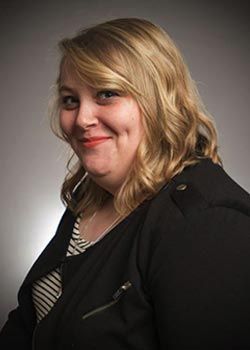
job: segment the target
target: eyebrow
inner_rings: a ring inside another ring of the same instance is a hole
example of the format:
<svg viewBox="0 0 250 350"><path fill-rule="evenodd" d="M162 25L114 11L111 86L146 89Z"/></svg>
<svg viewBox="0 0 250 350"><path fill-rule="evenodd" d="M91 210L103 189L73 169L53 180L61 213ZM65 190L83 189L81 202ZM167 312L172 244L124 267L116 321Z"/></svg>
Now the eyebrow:
<svg viewBox="0 0 250 350"><path fill-rule="evenodd" d="M76 93L76 91L72 88L68 86L64 85L63 85L61 86L60 86L58 90L59 92L68 91L72 93Z"/></svg>

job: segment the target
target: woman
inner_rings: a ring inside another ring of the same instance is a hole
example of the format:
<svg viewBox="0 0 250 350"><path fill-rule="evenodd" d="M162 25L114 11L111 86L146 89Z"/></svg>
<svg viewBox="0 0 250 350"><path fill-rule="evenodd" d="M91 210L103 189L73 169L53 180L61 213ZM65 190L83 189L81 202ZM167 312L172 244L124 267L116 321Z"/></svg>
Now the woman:
<svg viewBox="0 0 250 350"><path fill-rule="evenodd" d="M40 350L45 349L168 349L250 349L250 283L249 270L250 222L250 196L225 173L218 152L215 126L202 105L193 82L178 50L164 31L148 21L142 19L130 18L114 20L83 30L75 38L62 40L60 44L62 55L56 87L57 96L53 112L53 120L60 123L58 135L70 145L77 156L78 161L63 183L61 196L67 207L54 237L32 267L19 291L17 308L11 312L1 334L1 349L23 348Z"/></svg>

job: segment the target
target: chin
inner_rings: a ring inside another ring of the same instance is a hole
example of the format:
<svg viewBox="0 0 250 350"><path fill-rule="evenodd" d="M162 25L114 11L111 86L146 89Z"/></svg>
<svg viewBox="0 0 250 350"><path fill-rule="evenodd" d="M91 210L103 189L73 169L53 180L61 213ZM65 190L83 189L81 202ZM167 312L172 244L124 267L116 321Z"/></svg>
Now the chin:
<svg viewBox="0 0 250 350"><path fill-rule="evenodd" d="M85 168L91 178L92 176L95 177L102 177L108 174L109 172L104 170L90 169Z"/></svg>

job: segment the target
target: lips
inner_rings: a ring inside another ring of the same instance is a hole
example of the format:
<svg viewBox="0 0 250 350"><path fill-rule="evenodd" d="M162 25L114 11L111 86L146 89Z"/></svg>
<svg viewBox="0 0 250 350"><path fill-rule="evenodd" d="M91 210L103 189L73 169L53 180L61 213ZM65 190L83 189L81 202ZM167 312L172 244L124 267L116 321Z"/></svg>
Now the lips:
<svg viewBox="0 0 250 350"><path fill-rule="evenodd" d="M96 136L94 137L85 138L84 137L83 142L84 147L89 148L95 147L96 146L108 140L109 138L110 140L110 137L102 136Z"/></svg>

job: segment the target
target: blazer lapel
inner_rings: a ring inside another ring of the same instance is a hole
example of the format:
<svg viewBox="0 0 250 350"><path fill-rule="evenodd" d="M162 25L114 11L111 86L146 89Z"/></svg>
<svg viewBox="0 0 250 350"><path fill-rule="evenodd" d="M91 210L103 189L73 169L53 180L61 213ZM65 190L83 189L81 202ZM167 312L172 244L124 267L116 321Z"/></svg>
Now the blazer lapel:
<svg viewBox="0 0 250 350"><path fill-rule="evenodd" d="M47 246L43 251L28 273L22 285L22 286L26 286L41 277L45 275L54 268L58 266L65 258L75 219L72 213L69 209L66 209L61 219L55 234Z"/></svg>

